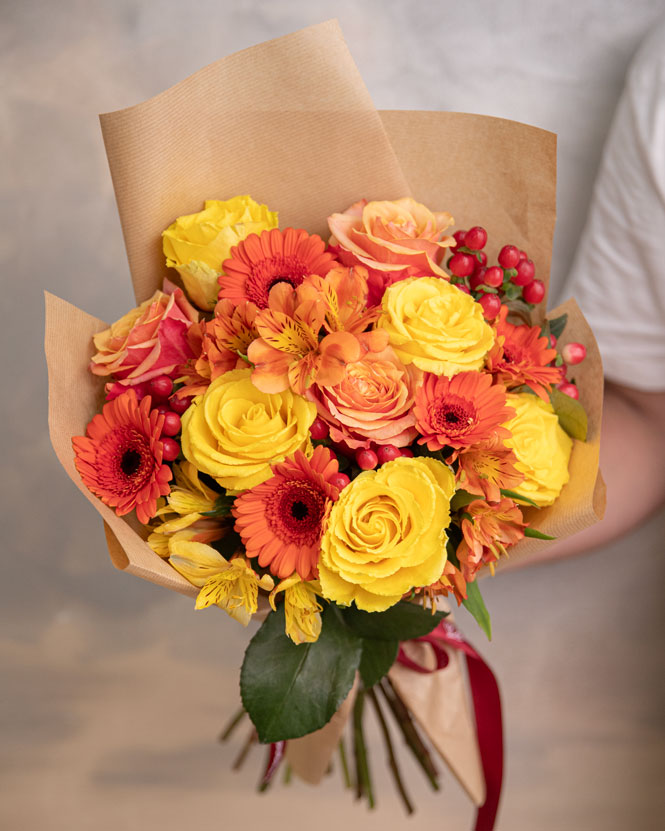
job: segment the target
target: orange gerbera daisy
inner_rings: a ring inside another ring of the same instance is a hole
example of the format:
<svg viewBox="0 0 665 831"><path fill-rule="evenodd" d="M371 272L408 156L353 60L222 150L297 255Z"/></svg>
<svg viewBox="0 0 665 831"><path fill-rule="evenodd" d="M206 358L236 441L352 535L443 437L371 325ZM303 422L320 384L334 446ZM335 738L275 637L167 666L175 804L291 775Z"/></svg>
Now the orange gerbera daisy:
<svg viewBox="0 0 665 831"><path fill-rule="evenodd" d="M461 451L458 456L457 487L470 493L485 497L488 501L498 502L501 497L501 489L513 490L522 483L524 476L515 466L517 460L513 450L505 446L501 440L494 439Z"/></svg>
<svg viewBox="0 0 665 831"><path fill-rule="evenodd" d="M463 538L456 551L463 576L467 582L474 580L477 572L483 564L489 564L491 569L500 556L505 554L507 548L513 545L523 538L525 525L521 511L511 499L503 498L499 502L489 503L483 500L476 500L465 506L461 524Z"/></svg>
<svg viewBox="0 0 665 831"><path fill-rule="evenodd" d="M486 357L486 367L496 380L504 384L508 389L525 384L544 400L549 401L548 395L552 384L557 384L563 379L560 367L548 366L556 357L556 350L549 348L549 340L542 334L539 326L515 325L507 322L508 307L503 304L494 325L496 333L495 344Z"/></svg>
<svg viewBox="0 0 665 831"><path fill-rule="evenodd" d="M325 275L335 262L333 255L325 250L325 242L317 235L309 235L305 230L288 228L283 231L277 229L265 230L260 235L251 234L231 249L231 257L223 262L223 272L218 279L220 287L219 297L228 299L237 304L246 301L252 302L260 309L267 309L270 290L276 283L285 282L295 288L300 285L305 277L312 274Z"/></svg>
<svg viewBox="0 0 665 831"><path fill-rule="evenodd" d="M95 415L85 430L88 435L71 438L76 456L75 465L85 485L108 506L113 507L118 515L124 515L135 509L138 520L145 525L157 512L157 498L170 492L171 467L162 463L163 446L160 438L164 417L155 410L150 411L151 401L149 396L138 403L135 391L131 389L104 406L101 414Z"/></svg>
<svg viewBox="0 0 665 831"><path fill-rule="evenodd" d="M465 448L494 437L507 438L510 434L501 424L510 418L511 408L506 406L506 390L500 385L494 385L491 375L477 372L462 372L451 378L426 373L423 383L416 392L414 410L417 430L421 433L418 443L427 445L430 450L436 451L448 446L456 449Z"/></svg>
<svg viewBox="0 0 665 831"><path fill-rule="evenodd" d="M318 446L309 460L300 450L282 463L273 466L273 478L241 494L235 501L232 513L235 518L235 528L242 538L248 558L258 557L259 565L270 569L273 575L284 580L295 572L305 581L316 578L323 522L333 502L337 500L339 491L330 481L338 472L338 463L333 453L323 446Z"/></svg>
<svg viewBox="0 0 665 831"><path fill-rule="evenodd" d="M259 335L253 325L257 310L253 304L247 303L236 305L229 300L223 299L216 304L214 316L210 321L203 321L190 327L187 338L194 357L178 369L182 374L178 380L185 383L175 394L179 397L195 396L203 393L212 381L229 370L247 365L241 355L246 355L249 344Z"/></svg>

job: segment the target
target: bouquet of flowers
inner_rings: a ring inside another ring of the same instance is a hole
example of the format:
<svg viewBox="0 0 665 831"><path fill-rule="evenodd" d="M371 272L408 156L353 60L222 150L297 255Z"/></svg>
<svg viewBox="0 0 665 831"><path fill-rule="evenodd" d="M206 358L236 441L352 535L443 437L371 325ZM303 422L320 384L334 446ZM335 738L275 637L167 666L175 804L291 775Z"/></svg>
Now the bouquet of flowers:
<svg viewBox="0 0 665 831"><path fill-rule="evenodd" d="M602 510L602 483L597 478L597 435L601 381L594 341L573 302L546 319L548 240L533 242L520 230L490 247L478 205L462 200L462 215L472 220L453 233L454 216L440 209L440 174L429 165L427 205L408 195L403 174L379 117L358 95L358 82L330 23L230 57L173 89L177 99L188 92L188 135L209 152L211 125L200 123L200 99L242 66L258 79L276 65L283 76L309 52L315 89L321 38L332 51L323 68L334 67L340 76L330 114L315 113L323 148L311 137L300 139L296 185L262 166L260 145L241 176L219 175L219 159L198 156L196 165L179 163L177 135L162 149L164 116L174 107L168 93L103 124L139 306L109 327L50 297L47 324L52 440L61 460L105 518L109 548L116 565L195 597L197 610L216 605L245 626L255 615L262 624L247 647L240 678L242 710L252 721L251 739L270 745L262 786L267 787L284 756L308 780L321 778L338 743L347 780L351 784L342 732L352 710L356 792L374 802L361 718L366 699L376 708L400 795L411 812L384 712L390 712L433 786L439 785L427 738L450 764L481 809L477 828L492 828L498 802L501 773L500 710L495 682L484 662L453 625L439 599L452 595L490 635L490 621L477 581L510 556L588 525ZM294 110L305 123L313 110L298 88L279 114L262 111L259 93L253 111L237 110L234 127L293 132ZM372 169L357 169L343 186L333 175L348 164L339 155L340 129L349 126L374 140ZM478 736L463 692L452 728L439 715L451 702L442 695L441 678L461 677L460 654L467 658ZM162 172L144 182L146 145L168 172L168 198L164 197ZM267 197L267 205L229 189L229 178ZM448 758L449 730L463 736L462 753ZM382 199L376 183L387 179L400 198ZM492 234L506 232L493 211L483 222ZM181 210L211 194L218 195L193 214ZM314 172L327 183L323 195L305 174ZM441 131L423 120L419 129L424 139ZM304 194L302 213L293 215L294 194ZM324 210L329 233L316 233ZM416 159L397 153L407 171ZM75 401L65 412L65 394Z"/></svg>

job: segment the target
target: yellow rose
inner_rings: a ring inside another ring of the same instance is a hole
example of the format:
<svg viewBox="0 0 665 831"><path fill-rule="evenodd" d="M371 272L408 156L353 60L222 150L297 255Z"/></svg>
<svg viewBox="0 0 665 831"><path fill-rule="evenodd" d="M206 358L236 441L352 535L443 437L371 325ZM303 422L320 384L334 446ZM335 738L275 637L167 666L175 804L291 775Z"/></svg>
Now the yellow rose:
<svg viewBox="0 0 665 831"><path fill-rule="evenodd" d="M446 281L435 277L412 277L394 284L387 289L383 297L382 312L378 325L388 331L391 345L404 365L414 363L420 370L451 377L460 372L481 369L485 356L494 344L494 331L484 319L481 306L470 296Z"/></svg>
<svg viewBox="0 0 665 831"><path fill-rule="evenodd" d="M236 245L250 234L278 227L278 214L269 210L266 205L259 204L248 196L238 196L226 201L206 200L204 211L180 217L163 232L163 247L167 266L175 268L180 275L189 297L201 309L212 310L217 302L219 287L217 279L222 272L222 264L229 256L231 247Z"/></svg>
<svg viewBox="0 0 665 831"><path fill-rule="evenodd" d="M272 475L270 465L283 461L285 457L301 450L311 457L312 449L308 430L316 416L316 406L288 390L279 394L262 393L251 382L251 368L228 371L213 381L202 396L196 398L182 418L182 450L184 455L198 470L211 476L224 488L235 491L249 489L265 481Z"/></svg>
<svg viewBox="0 0 665 831"><path fill-rule="evenodd" d="M515 466L526 477L517 490L541 506L552 505L569 479L568 465L572 448L572 440L561 427L552 406L534 395L526 393L507 396L507 403L516 410L516 416L503 425L511 431L511 438L505 440L505 444L513 450L518 460Z"/></svg>
<svg viewBox="0 0 665 831"><path fill-rule="evenodd" d="M344 605L355 601L358 608L368 611L383 611L398 602L413 587L429 585L440 578L446 563L446 529L450 522L450 500L455 490L454 474L446 465L434 459L401 457L382 466L377 471L364 471L341 491L338 501L333 505L321 543L319 578L324 597Z"/></svg>

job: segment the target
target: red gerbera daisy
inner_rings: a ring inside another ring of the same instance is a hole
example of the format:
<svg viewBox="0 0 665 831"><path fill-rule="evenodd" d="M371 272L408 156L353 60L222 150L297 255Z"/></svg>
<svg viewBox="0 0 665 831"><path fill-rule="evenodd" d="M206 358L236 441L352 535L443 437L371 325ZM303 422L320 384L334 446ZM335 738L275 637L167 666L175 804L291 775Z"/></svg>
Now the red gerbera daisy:
<svg viewBox="0 0 665 831"><path fill-rule="evenodd" d="M237 304L246 301L251 301L260 309L267 308L270 289L276 284L282 282L289 283L295 289L300 285L305 277L313 274L325 276L335 262L333 255L325 250L325 244L318 235L309 235L305 230L288 228L283 231L277 229L265 230L260 235L251 234L231 249L231 256L222 264L223 272L218 279L220 287L219 297L228 299Z"/></svg>
<svg viewBox="0 0 665 831"><path fill-rule="evenodd" d="M272 574L281 579L291 576L296 571L303 581L315 578L319 554L323 522L333 502L337 500L339 491L330 481L338 472L337 459L329 449L319 445L309 461L300 450L292 457L273 467L273 478L241 494L235 501L232 511L236 530L242 538L248 557L258 557L260 566L269 567Z"/></svg>
<svg viewBox="0 0 665 831"><path fill-rule="evenodd" d="M540 397L548 403L551 385L559 383L563 378L560 367L548 366L556 357L556 350L549 348L549 340L541 334L541 327L523 324L517 326L507 322L508 307L503 304L494 326L496 333L495 345L487 355L486 366L496 379L510 389L523 384L527 385Z"/></svg>
<svg viewBox="0 0 665 831"><path fill-rule="evenodd" d="M156 512L158 498L170 492L169 480L173 477L168 465L162 463L163 446L160 438L164 417L155 410L150 411L151 401L149 396L138 403L134 389L130 390L103 406L102 414L95 415L86 428L87 436L72 437L72 442L76 456L75 465L85 485L108 506L113 507L119 516L127 514L135 508L137 517L145 525Z"/></svg>
<svg viewBox="0 0 665 831"><path fill-rule="evenodd" d="M426 443L430 450L436 451L448 446L458 449L468 447L493 437L509 437L510 432L500 425L511 418L514 411L506 405L506 390L500 385L494 385L491 375L475 372L462 372L451 378L427 373L421 386L416 392L414 411L416 419L416 427L421 434L418 443Z"/></svg>

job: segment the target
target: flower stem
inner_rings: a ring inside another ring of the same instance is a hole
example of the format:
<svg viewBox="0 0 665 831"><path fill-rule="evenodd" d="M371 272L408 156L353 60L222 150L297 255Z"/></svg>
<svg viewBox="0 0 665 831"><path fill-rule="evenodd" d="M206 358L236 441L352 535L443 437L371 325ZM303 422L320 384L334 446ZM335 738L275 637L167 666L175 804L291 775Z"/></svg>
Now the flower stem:
<svg viewBox="0 0 665 831"><path fill-rule="evenodd" d="M356 794L358 799L366 795L370 809L375 807L373 792L368 763L366 744L364 738L362 722L364 705L364 690L360 690L356 697L353 714L354 747L356 766L356 775L357 779Z"/></svg>
<svg viewBox="0 0 665 831"><path fill-rule="evenodd" d="M238 725L246 714L245 708L241 708L231 719L220 735L218 739L220 742L224 742L228 740Z"/></svg>
<svg viewBox="0 0 665 831"><path fill-rule="evenodd" d="M439 790L438 772L433 762L430 754L419 734L407 708L387 676L378 685L386 700L402 732L407 745L409 747L422 768L434 790Z"/></svg>
<svg viewBox="0 0 665 831"><path fill-rule="evenodd" d="M414 808L406 791L404 783L402 779L389 730L383 713L374 689L371 688L367 690L367 694L375 708L384 738L388 755L389 766L393 775L397 788L404 804L407 814L410 815L414 813Z"/></svg>
<svg viewBox="0 0 665 831"><path fill-rule="evenodd" d="M241 768L252 746L257 740L257 733L253 727L245 743L233 764L232 769L237 771Z"/></svg>
<svg viewBox="0 0 665 831"><path fill-rule="evenodd" d="M352 783L348 763L345 744L342 736L339 743L339 752L344 784L346 788L352 788Z"/></svg>

